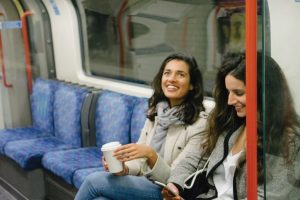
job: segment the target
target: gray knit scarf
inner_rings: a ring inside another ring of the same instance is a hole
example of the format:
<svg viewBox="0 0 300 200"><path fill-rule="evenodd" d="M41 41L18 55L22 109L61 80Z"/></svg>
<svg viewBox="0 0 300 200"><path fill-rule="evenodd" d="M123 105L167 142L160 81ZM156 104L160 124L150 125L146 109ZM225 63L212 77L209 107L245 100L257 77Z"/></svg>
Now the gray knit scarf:
<svg viewBox="0 0 300 200"><path fill-rule="evenodd" d="M154 148L159 155L163 157L164 155L164 150L167 133L169 126L174 125L172 124L179 125L184 124L184 123L178 114L181 110L179 106L177 106L170 108L169 107L168 103L164 101L165 102L159 102L156 107L157 113L157 126L154 134L151 141L150 146Z"/></svg>

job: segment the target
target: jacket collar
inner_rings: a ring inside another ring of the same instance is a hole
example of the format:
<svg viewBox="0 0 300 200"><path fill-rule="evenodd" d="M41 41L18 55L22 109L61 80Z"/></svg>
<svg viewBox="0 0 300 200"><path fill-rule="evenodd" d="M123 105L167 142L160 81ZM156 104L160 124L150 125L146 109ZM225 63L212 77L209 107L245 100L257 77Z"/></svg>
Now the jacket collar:
<svg viewBox="0 0 300 200"><path fill-rule="evenodd" d="M210 162L209 162L207 170L207 176L211 175L216 168L220 165L227 156L229 152L229 151L233 146L236 139L242 130L243 130L244 126L240 126L238 129L231 133L227 132L224 132L226 133L220 135L218 139L214 149L212 153L211 154Z"/></svg>

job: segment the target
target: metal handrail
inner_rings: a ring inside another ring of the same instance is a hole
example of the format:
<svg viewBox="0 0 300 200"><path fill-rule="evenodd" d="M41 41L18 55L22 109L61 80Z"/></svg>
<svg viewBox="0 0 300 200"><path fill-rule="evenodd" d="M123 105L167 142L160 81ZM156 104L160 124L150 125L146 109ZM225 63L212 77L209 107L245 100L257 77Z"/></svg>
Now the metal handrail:
<svg viewBox="0 0 300 200"><path fill-rule="evenodd" d="M126 9L128 4L128 0L123 0L122 4L119 11L118 10L117 19L117 27L119 35L120 47L120 58L119 64L121 68L124 68L125 64L125 56L124 49L125 47L123 34L122 27L122 17Z"/></svg>
<svg viewBox="0 0 300 200"><path fill-rule="evenodd" d="M22 25L22 31L24 46L25 65L27 80L28 90L30 94L32 91L32 68L30 54L29 38L28 35L27 24L26 17L32 15L32 12L28 11L25 11L21 17Z"/></svg>

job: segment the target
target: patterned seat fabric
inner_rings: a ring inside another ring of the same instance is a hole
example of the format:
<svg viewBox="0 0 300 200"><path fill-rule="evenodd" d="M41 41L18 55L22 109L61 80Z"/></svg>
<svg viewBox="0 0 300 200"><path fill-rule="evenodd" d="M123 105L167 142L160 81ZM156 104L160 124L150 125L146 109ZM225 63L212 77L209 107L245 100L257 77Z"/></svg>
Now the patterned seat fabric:
<svg viewBox="0 0 300 200"><path fill-rule="evenodd" d="M133 108L133 104L135 100L135 97L122 94L106 90L102 92L98 100L96 108L95 120L96 132L96 145L99 147L108 142L114 141L118 141L122 144L128 144L130 139L129 137L131 116Z"/></svg>
<svg viewBox="0 0 300 200"><path fill-rule="evenodd" d="M146 119L148 107L148 99L146 98L137 98L133 109L131 121L130 142L133 143L137 142L139 138L141 131L144 126Z"/></svg>
<svg viewBox="0 0 300 200"><path fill-rule="evenodd" d="M148 108L148 99L146 98L136 98L134 102L130 123L130 141L128 142L135 142L139 139L140 133L143 127L146 120L146 116ZM73 176L73 183L76 188L79 188L82 183L86 177L90 174L94 172L103 170L102 166L97 168L91 168L81 169L76 171Z"/></svg>
<svg viewBox="0 0 300 200"><path fill-rule="evenodd" d="M81 118L80 114L83 101L89 90L76 86L63 84L59 84L54 96L54 136L43 138L34 139L26 141L18 141L8 142L4 148L4 153L9 157L17 162L22 168L27 169L33 169L37 168L41 166L41 159L44 154L48 152L66 149L77 148L81 147L81 124L80 122Z"/></svg>
<svg viewBox="0 0 300 200"><path fill-rule="evenodd" d="M84 168L88 165L88 167L97 167L101 166L101 162L100 161L101 159L100 148L96 147L89 147L87 148L82 148L63 151L58 151L46 153L43 158L42 161L43 166L55 173L57 175L61 176L64 180L70 184L72 184L72 180L73 174L76 170Z"/></svg>
<svg viewBox="0 0 300 200"><path fill-rule="evenodd" d="M54 130L54 122L53 109L54 97L55 91L59 83L57 81L49 80L44 80L40 78L38 78L35 82L33 87L33 91L31 97L31 102L32 116L33 126L41 130L41 131L53 134Z"/></svg>
<svg viewBox="0 0 300 200"><path fill-rule="evenodd" d="M41 159L43 155L47 152L61 150L70 149L73 147L72 146L63 142L55 137L51 136L53 137L40 138L36 139L16 141L8 142L6 146L5 147L5 155L16 161L22 168L28 170L35 169L41 167Z"/></svg>
<svg viewBox="0 0 300 200"><path fill-rule="evenodd" d="M146 120L146 116L148 108L148 99L146 98L136 98L133 109L132 114L131 120L130 135L130 142L134 143L135 141L136 143L139 138L140 134ZM79 189L79 188L87 176L92 173L100 171L103 171L103 167L99 167L95 168L91 167L92 168L80 169L78 170L74 173L73 178L73 183L76 188Z"/></svg>
<svg viewBox="0 0 300 200"><path fill-rule="evenodd" d="M19 128L15 128L0 130L0 154L4 154L4 147L8 141L13 141L20 140L37 138L50 136L54 134L53 111L54 92L57 86L58 82L50 80L46 80L39 78L35 80L31 97L32 122L32 126L25 127Z"/></svg>
<svg viewBox="0 0 300 200"><path fill-rule="evenodd" d="M45 155L42 161L43 166L69 183L72 184L73 176L76 170L87 168L95 168L102 167L101 160L102 153L99 148L105 143L113 141L120 141L120 143L125 144L129 143L130 139L130 123L134 102L136 101L136 97L126 95L110 91L104 90L101 93L97 101L95 118L96 142L97 147L89 147L61 152L52 152ZM67 165L63 163L67 161Z"/></svg>

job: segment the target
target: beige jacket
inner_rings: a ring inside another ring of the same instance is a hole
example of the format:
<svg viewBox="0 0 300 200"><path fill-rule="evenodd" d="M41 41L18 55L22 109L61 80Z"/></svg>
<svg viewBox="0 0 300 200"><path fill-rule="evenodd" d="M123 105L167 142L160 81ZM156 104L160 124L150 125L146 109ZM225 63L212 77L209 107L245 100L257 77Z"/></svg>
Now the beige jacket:
<svg viewBox="0 0 300 200"><path fill-rule="evenodd" d="M166 183L170 175L170 171L190 152L193 152L195 148L200 148L200 144L202 139L203 134L205 130L208 114L202 111L199 115L199 119L193 124L188 126L186 125L173 125L169 127L167 134L164 153L164 157L160 157L158 154L158 159L152 169L147 165L146 159L138 159L127 162L126 163L129 169L129 175L143 175L152 180L156 180L161 182ZM137 143L149 145L156 128L157 120L153 122L147 119L144 128L143 128L139 139Z"/></svg>

